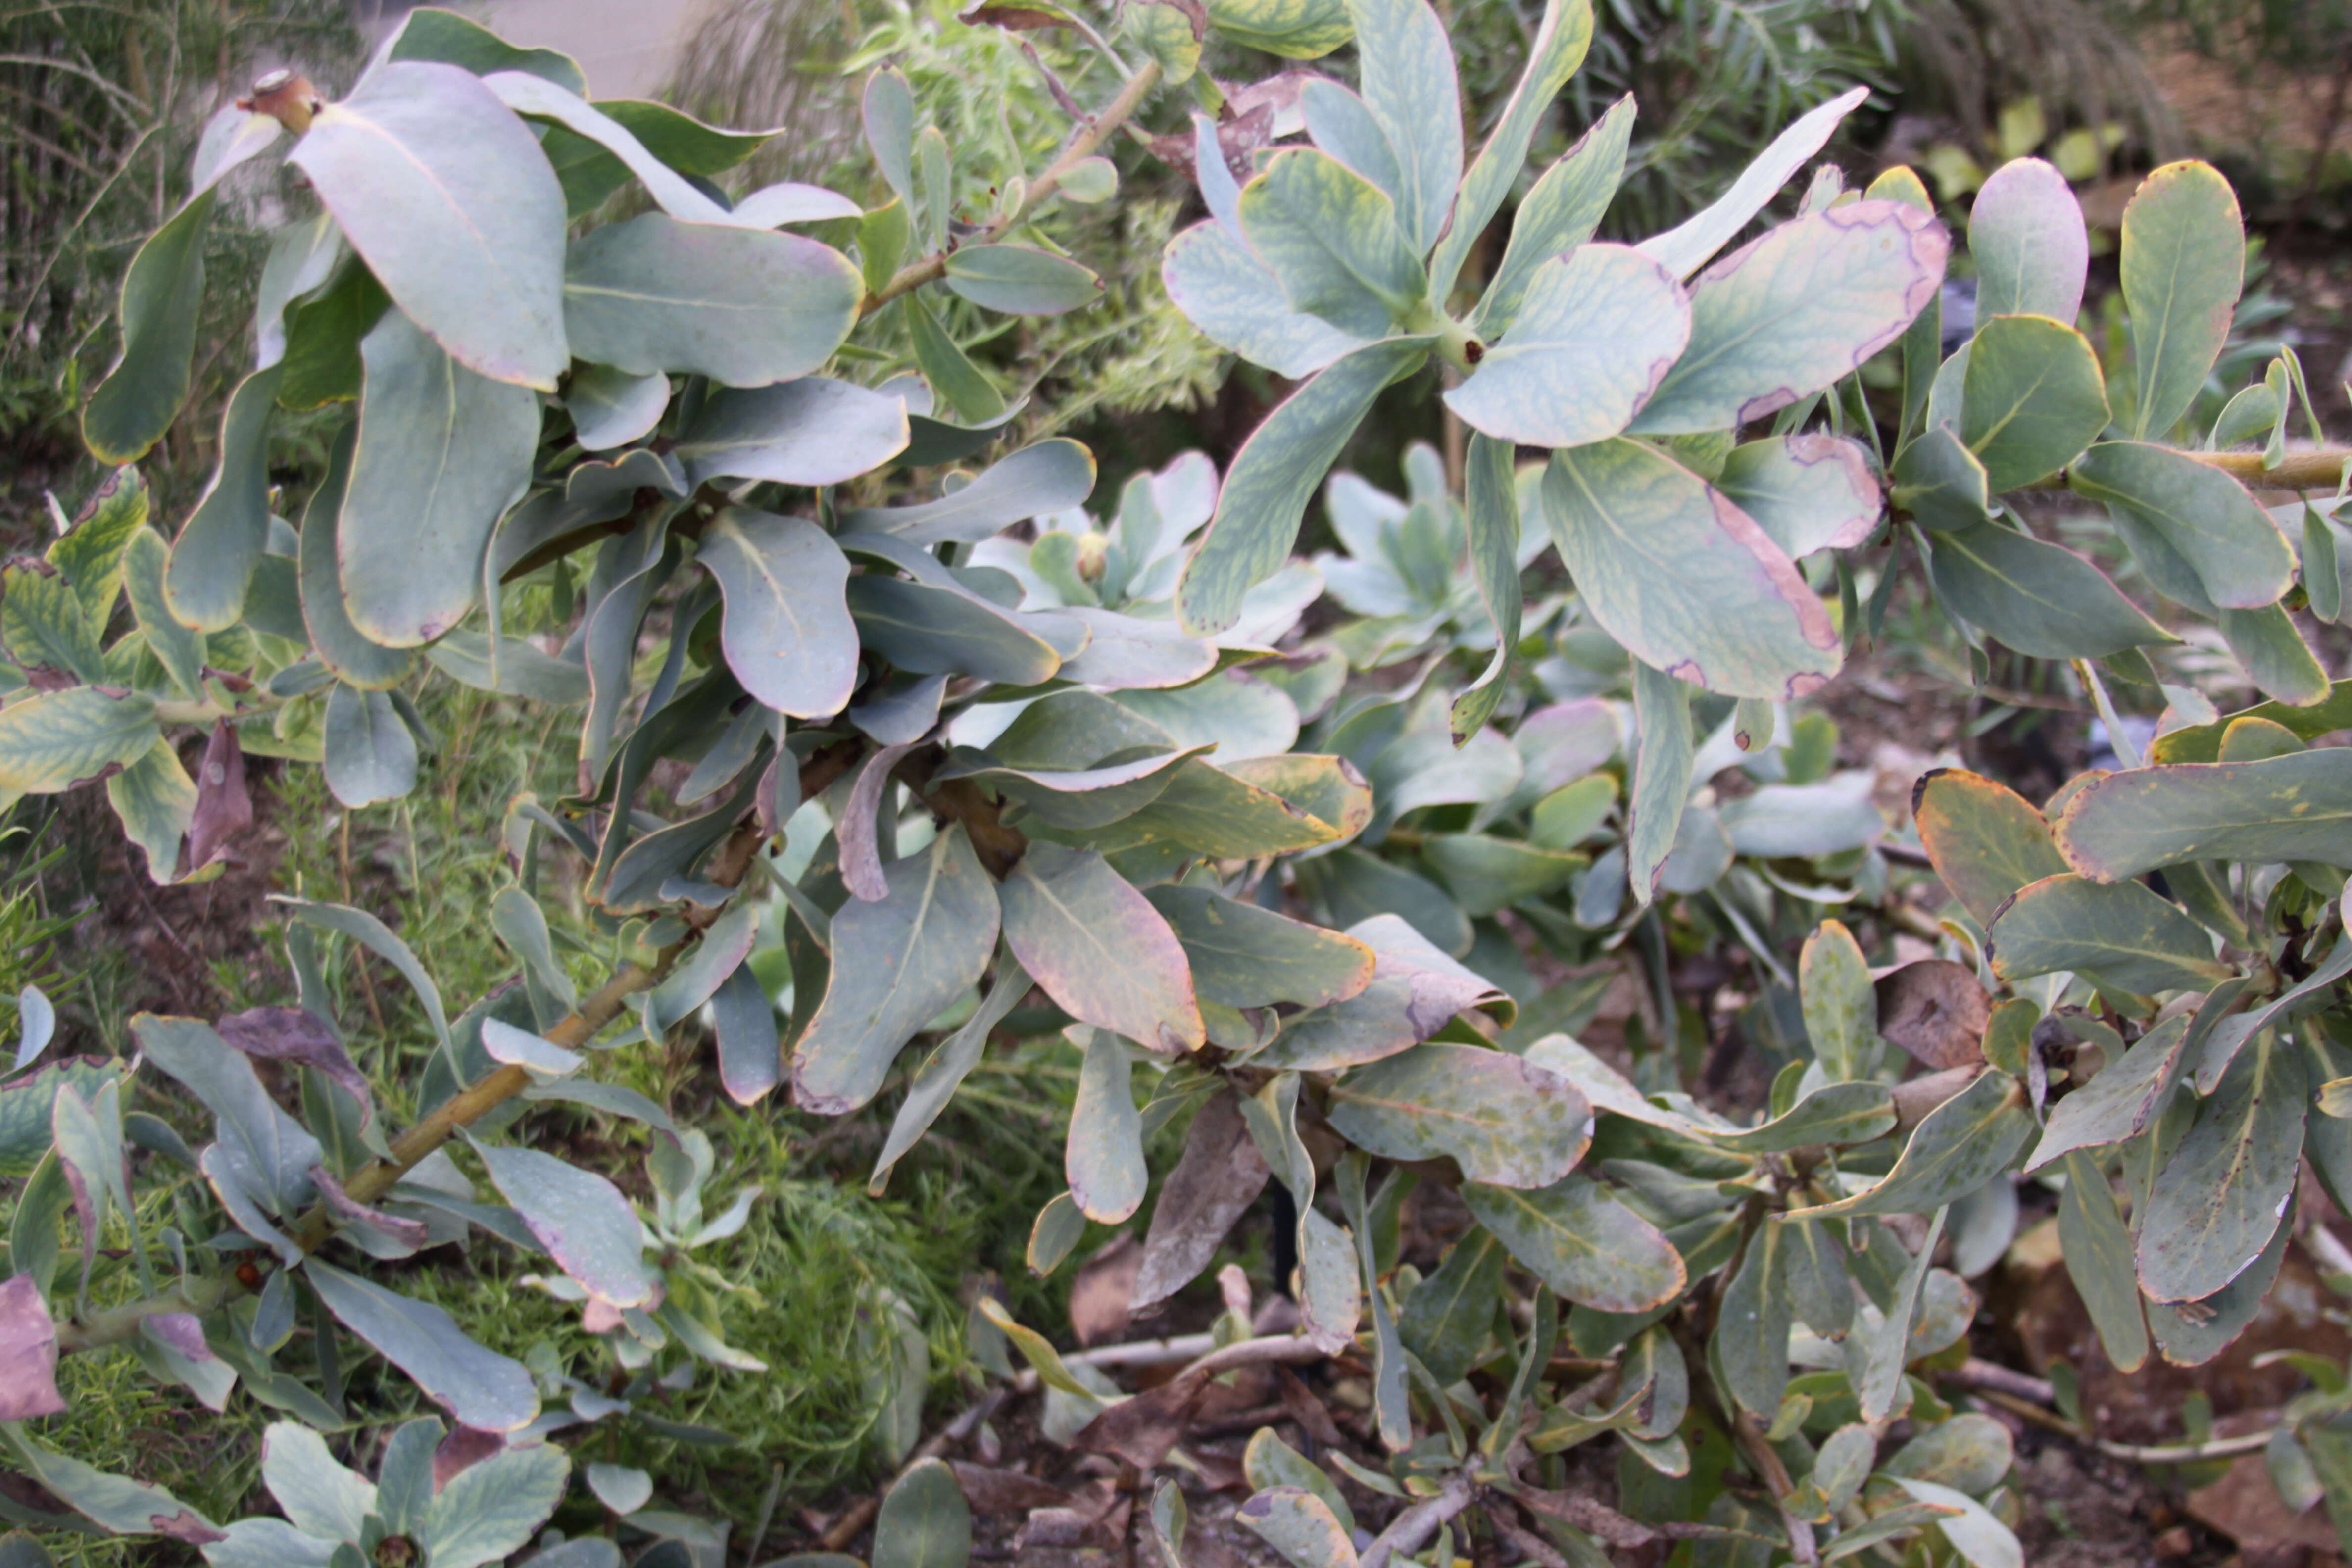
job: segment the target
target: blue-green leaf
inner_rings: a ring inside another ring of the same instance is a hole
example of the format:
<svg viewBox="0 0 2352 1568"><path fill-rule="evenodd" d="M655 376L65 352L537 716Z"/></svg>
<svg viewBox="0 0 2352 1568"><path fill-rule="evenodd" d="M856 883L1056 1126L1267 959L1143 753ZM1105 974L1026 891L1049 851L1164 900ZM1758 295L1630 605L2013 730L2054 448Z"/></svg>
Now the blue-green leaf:
<svg viewBox="0 0 2352 1568"><path fill-rule="evenodd" d="M1822 549L1850 549L1868 540L1884 511L1884 499L1865 452L1850 438L1809 431L1735 446L1713 484L1757 522L1793 561Z"/></svg>
<svg viewBox="0 0 2352 1568"><path fill-rule="evenodd" d="M2047 477L2072 462L2107 426L2109 416L2102 370L2089 342L2072 327L2044 317L2016 315L1980 320L1966 363L1959 436L1986 470L1989 491L1998 495Z"/></svg>
<svg viewBox="0 0 2352 1568"><path fill-rule="evenodd" d="M954 1002L979 979L995 945L999 923L997 894L960 826L940 836L922 852L885 867L888 896L878 901L851 900L831 921L831 971L826 988L796 1047L792 1067L799 1104L819 1114L840 1114L865 1103L879 1089L892 1061L912 1035Z"/></svg>
<svg viewBox="0 0 2352 1568"><path fill-rule="evenodd" d="M1932 216L1898 201L1867 200L1810 214L1772 229L1707 270L1693 289L1690 345L1632 426L1651 434L1695 433L1727 428L1767 416L1829 385L1901 337L1910 321L1937 295L1949 247L1948 236Z"/></svg>
<svg viewBox="0 0 2352 1568"><path fill-rule="evenodd" d="M1475 1217L1547 1287L1576 1303L1605 1312L1645 1312L1675 1298L1688 1283L1685 1262L1665 1237L1601 1185L1580 1174L1570 1174L1550 1187L1530 1192L1465 1182L1460 1194Z"/></svg>
<svg viewBox="0 0 2352 1568"><path fill-rule="evenodd" d="M1022 965L1055 1003L1075 1017L1170 1056L1199 1047L1205 1038L1186 952L1164 917L1097 853L1034 843L999 888L1004 940Z"/></svg>
<svg viewBox="0 0 2352 1568"><path fill-rule="evenodd" d="M1452 290L1461 267L1523 170L1536 130L1568 81L1582 63L1591 44L1593 24L1591 0L1548 0L1535 39L1528 50L1528 62L1486 143L1461 181L1449 225L1430 261L1434 295L1441 300ZM1533 194L1514 216L1513 239L1517 242L1519 226L1528 221ZM1563 244L1546 254L1559 254Z"/></svg>
<svg viewBox="0 0 2352 1568"><path fill-rule="evenodd" d="M2137 1258L2140 1285L2152 1301L2195 1301L2214 1295L2254 1263L2274 1234L2300 1169L2308 1098L2305 1058L2294 1043L2269 1030L2242 1047L2212 1094L2200 1103L2196 1122L2152 1184L2137 1229Z"/></svg>
<svg viewBox="0 0 2352 1568"><path fill-rule="evenodd" d="M1954 612L2020 653L2052 658L2101 658L2130 647L2162 645L2178 640L2133 605L2098 569L2078 555L2000 523L1986 522L1939 531L1929 536L1931 580Z"/></svg>
<svg viewBox="0 0 2352 1568"><path fill-rule="evenodd" d="M1995 973L2010 981L2063 971L2079 971L2131 994L2148 994L2180 989L2204 990L2231 975L2231 967L2214 958L2211 936L2171 903L2137 881L2098 884L2070 872L2046 877L2020 889L1989 924L1987 948Z"/></svg>
<svg viewBox="0 0 2352 1568"><path fill-rule="evenodd" d="M445 1405L465 1426L493 1433L512 1432L527 1425L539 1413L540 1400L530 1373L520 1363L488 1350L466 1336L450 1315L436 1305L392 1291L370 1280L344 1272L313 1256L305 1262L306 1276L326 1307L351 1331L408 1375L429 1396Z"/></svg>
<svg viewBox="0 0 2352 1568"><path fill-rule="evenodd" d="M163 597L173 616L186 626L205 632L224 630L239 619L252 574L265 552L270 521L268 438L282 368L274 364L247 376L237 386L223 416L219 463L203 496L174 540L163 583Z"/></svg>
<svg viewBox="0 0 2352 1568"><path fill-rule="evenodd" d="M1423 362L1428 340L1401 339L1364 346L1348 354L1297 390L1253 433L1231 464L1214 518L1180 579L1176 598L1177 622L1192 636L1214 636L1237 623L1248 588L1278 572L1288 559L1307 501L1381 390Z"/></svg>
<svg viewBox="0 0 2352 1568"><path fill-rule="evenodd" d="M1680 284L1659 264L1623 246L1588 243L1534 269L1508 329L1485 353L1465 383L1444 394L1445 403L1471 426L1500 440L1553 447L1582 446L1619 434L1649 400L1683 351L1691 331L1691 305Z"/></svg>
<svg viewBox="0 0 2352 1568"><path fill-rule="evenodd" d="M1622 438L1556 453L1543 481L1543 503L1557 545L1596 622L1644 665L1707 689L1740 696L1790 700L1820 687L1840 666L1840 639L1827 611L1780 547L1752 519L1685 468L1648 445Z"/></svg>
<svg viewBox="0 0 2352 1568"><path fill-rule="evenodd" d="M1404 188L1397 152L1380 121L1354 91L1327 78L1307 77L1299 89L1299 110L1314 144L1390 196L1392 202L1402 201Z"/></svg>
<svg viewBox="0 0 2352 1568"><path fill-rule="evenodd" d="M1689 278L1762 210L1804 163L1822 148L1843 118L1869 98L1868 87L1857 87L1815 108L1791 123L1745 169L1724 196L1677 227L1643 242L1639 247L1680 278Z"/></svg>
<svg viewBox="0 0 2352 1568"><path fill-rule="evenodd" d="M803 487L835 484L873 469L905 449L910 435L906 404L901 398L836 380L812 376L761 388L732 389L711 396L675 449L695 486L715 478L762 479Z"/></svg>
<svg viewBox="0 0 2352 1568"><path fill-rule="evenodd" d="M845 707L854 689L858 644L845 596L849 563L828 534L810 521L731 507L719 512L703 535L698 560L717 578L725 599L720 647L729 666L750 692L767 707L802 719L832 715Z"/></svg>
<svg viewBox="0 0 2352 1568"><path fill-rule="evenodd" d="M564 1272L594 1298L614 1308L643 1307L654 1302L660 1289L658 1276L644 1260L640 1221L628 1201L606 1178L537 1150L475 1142L474 1145L492 1183Z"/></svg>
<svg viewBox="0 0 2352 1568"><path fill-rule="evenodd" d="M2203 162L2182 162L2163 165L2147 177L2125 209L2121 226L2120 281L2131 332L2137 405L2130 429L2135 439L2163 438L2193 405L2230 331L2242 281L2245 244L2242 216L2228 180Z"/></svg>
<svg viewBox="0 0 2352 1568"><path fill-rule="evenodd" d="M309 175L314 189L393 300L457 361L484 378L551 391L570 362L562 318L562 275L566 212L562 191L530 131L479 79L452 65L409 61L381 64L348 99L325 105L289 157Z"/></svg>
<svg viewBox="0 0 2352 1568"><path fill-rule="evenodd" d="M362 690L339 681L328 692L324 719L324 773L331 794L340 804L355 809L384 801L404 798L415 787L417 777L418 752L415 737L395 708L392 696L383 690Z"/></svg>
<svg viewBox="0 0 2352 1568"><path fill-rule="evenodd" d="M82 413L82 433L89 450L101 463L122 464L142 458L166 431L188 395L204 284L204 235L222 175L277 143L282 129L271 117L225 106L205 128L194 189L178 209L142 244L123 273L118 319L122 340L121 354Z"/></svg>
<svg viewBox="0 0 2352 1568"><path fill-rule="evenodd" d="M2081 307L2089 255L2088 235L2080 205L2063 174L2042 159L2020 157L1998 168L1977 193L1970 212L1968 244L1978 270L1976 306L1980 321L2012 314L2039 315L2072 326Z"/></svg>
<svg viewBox="0 0 2352 1568"><path fill-rule="evenodd" d="M365 372L357 443L334 536L345 611L360 634L385 647L411 647L432 641L460 622L477 600L485 552L499 519L529 488L541 423L539 403L529 388L483 377L452 357L399 310L388 311L361 345Z"/></svg>
<svg viewBox="0 0 2352 1568"><path fill-rule="evenodd" d="M435 1568L476 1568L502 1562L528 1544L564 1496L571 1460L562 1447L545 1443L506 1448L465 1468L436 1490L425 1508L417 1535Z"/></svg>
<svg viewBox="0 0 2352 1568"><path fill-rule="evenodd" d="M572 57L551 48L516 47L479 24L449 9L420 6L403 20L385 52L385 59L437 61L457 66L481 76L499 71L530 72L576 94L585 95L589 87L580 66Z"/></svg>
<svg viewBox="0 0 2352 1568"><path fill-rule="evenodd" d="M681 222L661 213L595 228L570 247L564 286L566 324L574 355L631 374L691 373L733 387L763 386L807 374L825 364L855 322L865 289L856 268L841 253L801 237L776 232Z"/></svg>
<svg viewBox="0 0 2352 1568"><path fill-rule="evenodd" d="M1356 31L1363 100L1396 152L1402 193L1396 205L1397 220L1416 257L1426 255L1446 225L1463 173L1464 138L1454 47L1444 23L1425 0L1349 0L1348 11Z"/></svg>
<svg viewBox="0 0 2352 1568"><path fill-rule="evenodd" d="M337 553L338 518L348 489L358 432L354 423L345 425L331 445L327 470L307 505L297 545L301 617L315 653L325 668L348 684L367 690L387 690L406 678L415 658L408 649L385 647L366 637L352 625L345 605Z"/></svg>
<svg viewBox="0 0 2352 1568"><path fill-rule="evenodd" d="M951 290L982 308L1009 314L1037 315L1058 314L1095 301L1102 294L1103 283L1089 268L1065 257L1034 247L1001 244L962 246L950 254L945 268L945 282Z"/></svg>
<svg viewBox="0 0 2352 1568"><path fill-rule="evenodd" d="M1190 227L1171 240L1165 254L1161 275L1170 298L1193 324L1219 345L1290 379L1305 377L1362 345L1364 341L1318 317L1289 309L1277 279L1235 234L1213 218Z"/></svg>
<svg viewBox="0 0 2352 1568"><path fill-rule="evenodd" d="M1532 272L1546 262L1574 249L1590 238L1621 184L1635 110L1630 94L1611 106L1537 183L1514 213L1508 244L1474 319L1480 331L1501 334L1512 324ZM1450 231L1439 252L1441 259L1449 252L1454 236Z"/></svg>
<svg viewBox="0 0 2352 1568"><path fill-rule="evenodd" d="M2095 444L2068 469L2067 482L2077 493L2128 513L2160 536L2194 572L2214 606L2253 610L2275 603L2294 583L2295 553L2277 524L2233 476L2182 453L2153 444L2116 441Z"/></svg>
<svg viewBox="0 0 2352 1568"><path fill-rule="evenodd" d="M974 479L934 501L898 507L856 509L844 515L841 527L849 531L867 531L892 533L913 544L929 545L950 541L969 542L987 538L1013 523L1080 505L1092 493L1097 474L1093 454L1080 442L1058 437L1029 445L996 462Z"/></svg>
<svg viewBox="0 0 2352 1568"><path fill-rule="evenodd" d="M1471 438L1466 464L1465 512L1472 574L1495 630L1496 648L1484 673L1455 700L1450 713L1450 731L1458 745L1486 725L1503 696L1513 653L1519 639L1523 606L1518 558L1520 515L1514 480L1511 444L1482 433Z"/></svg>
<svg viewBox="0 0 2352 1568"><path fill-rule="evenodd" d="M1423 304L1428 281L1421 260L1400 227L1397 208L1385 194L1332 157L1313 149L1295 148L1279 153L1241 192L1241 222L1252 250L1273 271L1293 310L1315 315L1361 339L1382 338Z"/></svg>

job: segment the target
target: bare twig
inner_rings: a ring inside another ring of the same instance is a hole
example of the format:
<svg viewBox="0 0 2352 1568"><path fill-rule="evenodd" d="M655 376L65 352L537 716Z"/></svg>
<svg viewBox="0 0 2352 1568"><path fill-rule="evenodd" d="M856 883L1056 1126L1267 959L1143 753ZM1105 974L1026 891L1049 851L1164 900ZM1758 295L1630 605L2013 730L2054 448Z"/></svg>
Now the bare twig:
<svg viewBox="0 0 2352 1568"><path fill-rule="evenodd" d="M1264 1364L1303 1364L1326 1359L1328 1355L1301 1336L1285 1335L1244 1341L1213 1352L1190 1363L1184 1372L1213 1375L1246 1365Z"/></svg>
<svg viewBox="0 0 2352 1568"><path fill-rule="evenodd" d="M1516 1546L1524 1557L1547 1568L1572 1568L1570 1561L1534 1532L1521 1526L1497 1510L1489 1510L1496 1531Z"/></svg>
<svg viewBox="0 0 2352 1568"><path fill-rule="evenodd" d="M1958 1369L1945 1375L1963 1387L1978 1390L1995 1390L2046 1406L2053 1405L2056 1398L2053 1384L2049 1381L1976 1358L1970 1357Z"/></svg>
<svg viewBox="0 0 2352 1568"><path fill-rule="evenodd" d="M2340 481L2345 463L2352 460L2352 449L2314 449L2288 453L2276 467L2265 468L2262 452L2180 452L2182 456L2231 475L2254 489L2306 489L2336 487ZM2063 472L2021 488L2031 490L2062 490L2069 488Z"/></svg>
<svg viewBox="0 0 2352 1568"><path fill-rule="evenodd" d="M1726 1408L1737 1444L1771 1493L1796 1563L1810 1568L1820 1561L1811 1522L1787 1507L1786 1500L1795 1488L1785 1465L1748 1413L1726 1400Z"/></svg>
<svg viewBox="0 0 2352 1568"><path fill-rule="evenodd" d="M1474 1475L1467 1469L1457 1472L1440 1492L1402 1511L1360 1557L1360 1568L1387 1568L1396 1554L1415 1552L1435 1534L1439 1528L1468 1508L1477 1498L1479 1488Z"/></svg>
<svg viewBox="0 0 2352 1568"><path fill-rule="evenodd" d="M1067 1353L1062 1358L1066 1364L1083 1364L1101 1369L1181 1366L1185 1373L1202 1373L1213 1375L1250 1364L1302 1364L1328 1358L1325 1353L1302 1338L1290 1334L1263 1336L1219 1347L1211 1334L1201 1333L1146 1342L1136 1342ZM1025 1368L1014 1377L1013 1390L1024 1394L1036 1391L1041 1380L1034 1368Z"/></svg>
<svg viewBox="0 0 2352 1568"><path fill-rule="evenodd" d="M2099 1451L2113 1458L2146 1464L2186 1464L2257 1452L2267 1447L2274 1428L2266 1428L2262 1431L2193 1444L2147 1446L2127 1445L2094 1438L2090 1441Z"/></svg>
<svg viewBox="0 0 2352 1568"><path fill-rule="evenodd" d="M1987 1387L1975 1390L1979 1396L2031 1422L2115 1458L2143 1464L2190 1464L2262 1451L2267 1445L2276 1428L2189 1444L2144 1446L2114 1442L2092 1435L2053 1412L1999 1389Z"/></svg>

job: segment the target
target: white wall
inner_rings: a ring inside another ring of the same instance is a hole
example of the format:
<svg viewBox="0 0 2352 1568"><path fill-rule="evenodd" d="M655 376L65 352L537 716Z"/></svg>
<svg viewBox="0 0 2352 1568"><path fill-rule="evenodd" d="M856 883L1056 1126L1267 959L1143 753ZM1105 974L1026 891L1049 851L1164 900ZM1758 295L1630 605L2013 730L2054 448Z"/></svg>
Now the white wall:
<svg viewBox="0 0 2352 1568"><path fill-rule="evenodd" d="M440 0L443 5L467 12L517 45L554 47L578 58L585 71L594 98L646 97L666 78L672 57L698 7L696 0ZM375 26L388 29L408 7L395 0L357 0L363 14L381 11Z"/></svg>

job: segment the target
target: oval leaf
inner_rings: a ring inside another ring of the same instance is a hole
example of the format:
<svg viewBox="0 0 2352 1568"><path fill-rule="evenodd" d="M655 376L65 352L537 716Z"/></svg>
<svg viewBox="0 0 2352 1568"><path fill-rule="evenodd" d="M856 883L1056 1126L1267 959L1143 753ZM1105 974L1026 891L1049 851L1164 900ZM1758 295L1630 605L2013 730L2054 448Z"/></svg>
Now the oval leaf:
<svg viewBox="0 0 2352 1568"><path fill-rule="evenodd" d="M1444 400L1468 425L1500 439L1554 447L1583 445L1619 434L1643 407L1685 348L1690 331L1690 304L1680 285L1661 265L1624 246L1590 243L1535 268L1507 332L1486 351L1467 382L1444 394Z"/></svg>
<svg viewBox="0 0 2352 1568"><path fill-rule="evenodd" d="M478 78L452 65L397 60L373 68L349 99L324 106L289 157L303 170L348 238L394 300L452 357L479 376L552 392L570 358L563 323L562 280L566 209L562 191L530 129Z"/></svg>
<svg viewBox="0 0 2352 1568"><path fill-rule="evenodd" d="M1933 216L1899 201L1868 200L1814 213L1778 226L1708 269L1692 290L1692 326L1688 348L1631 427L1642 433L1670 434L1724 429L1764 416L1830 384L1894 342L1937 293L1948 252L1948 237Z"/></svg>
<svg viewBox="0 0 2352 1568"><path fill-rule="evenodd" d="M1507 1052L1466 1046L1427 1044L1349 1073L1330 1089L1327 1112L1334 1130L1370 1154L1402 1162L1451 1156L1468 1180L1509 1188L1545 1188L1567 1175L1582 1155L1591 1136L1592 1108L1567 1079Z"/></svg>
<svg viewBox="0 0 2352 1568"><path fill-rule="evenodd" d="M1645 1312L1672 1300L1685 1289L1687 1275L1681 1257L1661 1233L1596 1183L1572 1173L1549 1188L1528 1192L1469 1183L1460 1190L1474 1216L1501 1241L1516 1259L1562 1297L1602 1312Z"/></svg>
<svg viewBox="0 0 2352 1568"><path fill-rule="evenodd" d="M1543 481L1542 497L1556 544L1596 621L1643 664L1686 682L1738 696L1792 700L1818 688L1840 667L1840 638L1827 612L1782 550L1746 513L1685 468L1642 442L1617 439L1556 454Z"/></svg>

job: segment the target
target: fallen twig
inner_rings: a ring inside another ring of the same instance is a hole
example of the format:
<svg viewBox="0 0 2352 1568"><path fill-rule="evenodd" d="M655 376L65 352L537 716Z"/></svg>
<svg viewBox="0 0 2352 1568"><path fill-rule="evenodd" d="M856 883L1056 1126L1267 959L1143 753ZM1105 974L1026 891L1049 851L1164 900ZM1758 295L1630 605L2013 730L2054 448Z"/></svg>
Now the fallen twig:
<svg viewBox="0 0 2352 1568"><path fill-rule="evenodd" d="M1535 1532L1521 1526L1497 1510L1490 1510L1496 1530L1517 1547L1524 1557L1547 1568L1573 1568L1569 1560Z"/></svg>
<svg viewBox="0 0 2352 1568"><path fill-rule="evenodd" d="M1955 1371L1947 1374L1954 1382L1971 1389L1998 1391L2046 1406L2053 1405L2056 1398L2054 1387L2048 1380L2034 1377L1995 1363L1971 1357Z"/></svg>
<svg viewBox="0 0 2352 1568"><path fill-rule="evenodd" d="M1147 1342L1137 1342L1066 1353L1062 1359L1066 1364L1083 1364L1100 1369L1181 1366L1185 1373L1204 1371L1213 1375L1245 1365L1277 1363L1300 1364L1326 1359L1326 1354L1301 1337L1291 1334L1261 1336L1219 1348L1213 1335L1202 1333ZM1035 1392L1042 1384L1034 1368L1025 1368L1013 1378L1013 1390L1024 1394Z"/></svg>
<svg viewBox="0 0 2352 1568"><path fill-rule="evenodd" d="M2261 1451L2267 1446L2275 1428L2189 1444L2144 1446L2117 1443L2088 1433L2058 1414L1994 1388L1978 1388L1977 1394L2030 1422L2111 1458L2143 1464L2190 1464Z"/></svg>
<svg viewBox="0 0 2352 1568"><path fill-rule="evenodd" d="M2352 1247L2348 1247L2322 1223L2314 1222L2302 1231L2297 1238L2324 1274L2352 1275Z"/></svg>
<svg viewBox="0 0 2352 1568"><path fill-rule="evenodd" d="M1477 1496L1478 1486L1472 1473L1466 1469L1457 1472L1440 1492L1402 1511L1360 1557L1360 1568L1387 1568L1395 1554L1415 1552L1435 1534L1439 1528L1468 1508Z"/></svg>

